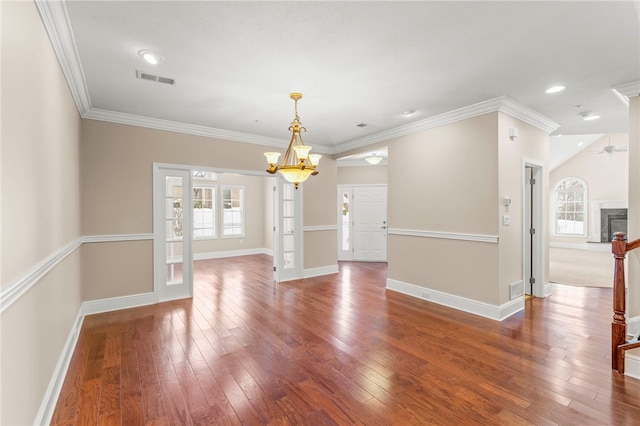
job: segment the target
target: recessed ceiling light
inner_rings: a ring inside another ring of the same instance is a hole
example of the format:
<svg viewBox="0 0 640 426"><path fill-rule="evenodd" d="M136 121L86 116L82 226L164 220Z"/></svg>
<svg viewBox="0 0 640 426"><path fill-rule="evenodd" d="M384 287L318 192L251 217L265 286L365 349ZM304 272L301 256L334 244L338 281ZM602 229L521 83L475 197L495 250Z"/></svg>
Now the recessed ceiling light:
<svg viewBox="0 0 640 426"><path fill-rule="evenodd" d="M406 118L410 117L416 114L417 111L415 110L407 110L402 113L402 115Z"/></svg>
<svg viewBox="0 0 640 426"><path fill-rule="evenodd" d="M579 141L578 146L582 146L584 143L585 142L580 142Z"/></svg>
<svg viewBox="0 0 640 426"><path fill-rule="evenodd" d="M600 118L600 116L598 115L588 115L582 118L584 119L582 120L586 121L590 121L595 120Z"/></svg>
<svg viewBox="0 0 640 426"><path fill-rule="evenodd" d="M555 86L551 87L545 91L545 93L550 94L557 93L562 91L565 90L566 86L562 86L558 85L560 86Z"/></svg>
<svg viewBox="0 0 640 426"><path fill-rule="evenodd" d="M157 54L153 52L146 50L140 50L138 53L144 60L150 64L155 65L160 61L160 56Z"/></svg>

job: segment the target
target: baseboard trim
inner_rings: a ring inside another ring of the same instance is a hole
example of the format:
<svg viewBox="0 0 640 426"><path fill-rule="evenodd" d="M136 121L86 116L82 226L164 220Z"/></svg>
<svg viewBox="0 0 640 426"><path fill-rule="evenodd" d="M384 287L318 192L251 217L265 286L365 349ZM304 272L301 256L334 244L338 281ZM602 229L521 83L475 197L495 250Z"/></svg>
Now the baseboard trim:
<svg viewBox="0 0 640 426"><path fill-rule="evenodd" d="M629 317L627 320L627 334L634 335L640 332L640 316L635 316L633 317Z"/></svg>
<svg viewBox="0 0 640 426"><path fill-rule="evenodd" d="M100 313L145 306L158 303L158 300L154 292L147 293L144 293L97 300L84 302L81 307L81 312L83 316Z"/></svg>
<svg viewBox="0 0 640 426"><path fill-rule="evenodd" d="M631 377L640 380L640 354L636 348L635 350L625 351L625 376ZM627 335L634 335L640 331L640 316L636 316L627 318ZM630 336L627 336L628 339Z"/></svg>
<svg viewBox="0 0 640 426"><path fill-rule="evenodd" d="M198 253L194 253L193 258L195 260L204 260L222 258L244 256L249 255L264 254L273 256L273 250L265 248L256 248L252 249L233 250L223 251L210 252Z"/></svg>
<svg viewBox="0 0 640 426"><path fill-rule="evenodd" d="M554 242L550 242L548 247L555 248L560 248L575 249L591 251L602 252L611 252L612 247L610 243L572 243Z"/></svg>
<svg viewBox="0 0 640 426"><path fill-rule="evenodd" d="M303 278L309 278L313 277L326 275L335 274L339 272L339 267L336 263L336 265L332 265L321 267L305 269L303 272Z"/></svg>
<svg viewBox="0 0 640 426"><path fill-rule="evenodd" d="M392 279L387 279L386 289L390 290L459 310L494 320L501 321L524 309L524 298L520 297L499 306L494 305L459 296L446 293L420 286Z"/></svg>
<svg viewBox="0 0 640 426"><path fill-rule="evenodd" d="M544 287L544 297L547 297L552 295L552 284L550 283L546 283Z"/></svg>
<svg viewBox="0 0 640 426"><path fill-rule="evenodd" d="M80 331L84 318L81 307L79 310L71 330L63 348L57 363L37 414L33 424L40 425L50 424L52 419L56 404L62 388L78 339Z"/></svg>
<svg viewBox="0 0 640 426"><path fill-rule="evenodd" d="M636 379L640 380L640 356L632 351L635 350L625 351L625 371L624 375Z"/></svg>

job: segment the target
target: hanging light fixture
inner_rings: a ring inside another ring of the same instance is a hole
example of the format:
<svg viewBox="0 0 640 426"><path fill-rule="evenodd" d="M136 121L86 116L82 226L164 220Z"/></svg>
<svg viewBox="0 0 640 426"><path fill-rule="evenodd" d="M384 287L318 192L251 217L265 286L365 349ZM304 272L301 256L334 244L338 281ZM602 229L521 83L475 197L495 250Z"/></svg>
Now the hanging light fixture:
<svg viewBox="0 0 640 426"><path fill-rule="evenodd" d="M309 154L312 146L305 145L302 139L302 133L306 132L306 128L302 126L298 115L297 104L298 100L302 98L303 94L294 92L288 96L294 101L295 107L295 116L288 130L292 133L290 142L281 163L276 165L280 156L280 152L268 152L264 153L269 165L268 173L273 174L278 172L289 182L294 183L296 190L300 182L305 182L310 175L316 175L319 173L316 168L321 157L321 154Z"/></svg>
<svg viewBox="0 0 640 426"><path fill-rule="evenodd" d="M372 165L376 165L381 162L383 158L376 155L376 153L372 153L370 156L366 157L365 158L365 159L368 163Z"/></svg>

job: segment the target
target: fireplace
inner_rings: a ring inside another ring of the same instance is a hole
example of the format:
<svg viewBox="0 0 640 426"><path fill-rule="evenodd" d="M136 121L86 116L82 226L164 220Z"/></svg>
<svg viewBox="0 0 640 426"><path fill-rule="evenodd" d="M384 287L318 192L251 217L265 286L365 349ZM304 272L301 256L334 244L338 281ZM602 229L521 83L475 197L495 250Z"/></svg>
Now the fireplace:
<svg viewBox="0 0 640 426"><path fill-rule="evenodd" d="M610 242L615 232L622 232L627 233L627 209L625 208L600 209L600 235L601 239L600 242Z"/></svg>

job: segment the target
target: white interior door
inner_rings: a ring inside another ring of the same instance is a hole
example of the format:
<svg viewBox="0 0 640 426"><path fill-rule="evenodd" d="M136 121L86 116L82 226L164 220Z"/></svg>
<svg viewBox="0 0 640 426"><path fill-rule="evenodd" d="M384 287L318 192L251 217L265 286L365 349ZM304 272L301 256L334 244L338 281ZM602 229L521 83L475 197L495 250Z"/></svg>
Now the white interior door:
<svg viewBox="0 0 640 426"><path fill-rule="evenodd" d="M302 278L303 267L302 262L302 184L299 189L295 189L294 185L279 178L277 183L276 200L276 226L274 242L274 279L279 282Z"/></svg>
<svg viewBox="0 0 640 426"><path fill-rule="evenodd" d="M154 183L154 289L159 301L174 300L193 296L192 253L192 179L191 170L154 165L153 179Z"/></svg>
<svg viewBox="0 0 640 426"><path fill-rule="evenodd" d="M353 231L354 237L353 244L354 260L359 261L387 261L387 186L354 186L352 203L353 207L352 211L353 215Z"/></svg>

